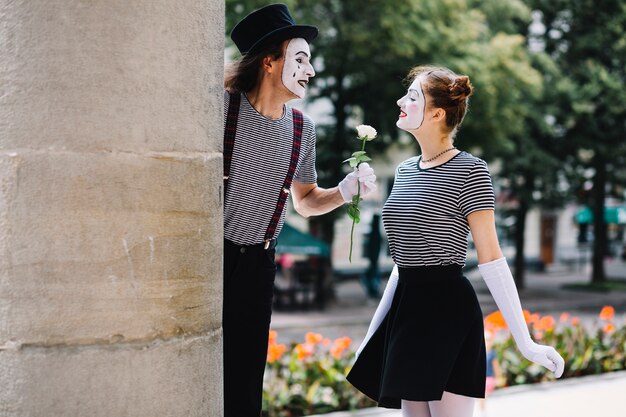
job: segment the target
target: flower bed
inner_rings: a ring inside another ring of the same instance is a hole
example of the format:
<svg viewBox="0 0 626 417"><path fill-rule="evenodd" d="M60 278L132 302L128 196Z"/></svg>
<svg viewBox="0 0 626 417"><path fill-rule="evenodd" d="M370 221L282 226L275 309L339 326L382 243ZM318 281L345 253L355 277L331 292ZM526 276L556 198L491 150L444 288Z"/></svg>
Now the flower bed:
<svg viewBox="0 0 626 417"><path fill-rule="evenodd" d="M554 346L565 359L565 369L562 378L604 373L626 369L626 325L623 320L616 324L614 308L610 306L605 306L594 323L583 326L579 318L571 316L567 313L562 313L558 319L548 315L542 316L525 311L525 316L533 339L539 343ZM542 367L526 360L519 354L512 338L508 333L500 334L494 345L505 381L505 386L524 384L553 380L553 374ZM486 317L485 322L486 328L498 332L503 332L506 328L498 312Z"/></svg>
<svg viewBox="0 0 626 417"><path fill-rule="evenodd" d="M264 417L293 417L314 414L318 414L341 410L348 410L374 406L374 402L356 390L345 378L354 358L354 352L350 349L352 342L350 338L344 337L332 341L317 333L306 333L304 343L293 343L289 348L285 345L276 343L276 331L270 331L270 336L263 397Z"/></svg>
<svg viewBox="0 0 626 417"><path fill-rule="evenodd" d="M347 336L332 341L317 333L308 332L303 343L293 343L289 346L277 343L275 331L271 331L264 384L263 407L265 417L293 417L376 406L374 402L355 389L345 378L354 360L352 341ZM595 322L583 326L578 318L563 312L558 319L551 316L524 312L533 339L540 343L554 346L565 359L564 378L622 370L626 370L626 322L617 322L613 307L605 305ZM485 317L485 329L497 335L494 347L503 376L501 386L524 384L553 380L553 374L542 367L528 361L522 357L506 329L506 325L500 313L496 312Z"/></svg>

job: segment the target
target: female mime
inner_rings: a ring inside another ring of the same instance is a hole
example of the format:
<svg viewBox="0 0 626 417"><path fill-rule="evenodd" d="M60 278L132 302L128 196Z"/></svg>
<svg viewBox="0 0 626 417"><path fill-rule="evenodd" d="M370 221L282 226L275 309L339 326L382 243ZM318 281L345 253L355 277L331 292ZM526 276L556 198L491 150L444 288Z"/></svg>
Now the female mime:
<svg viewBox="0 0 626 417"><path fill-rule="evenodd" d="M484 398L486 365L482 311L473 288L461 272L466 260L468 232L471 233L477 252L480 272L505 319L522 355L554 372L557 378L563 373L564 361L554 348L535 343L530 337L512 275L497 240L494 215L495 197L486 162L453 146L454 136L465 115L473 89L467 76L460 76L445 68L421 66L411 70L407 78L410 85L406 94L397 103L401 110L396 126L414 135L421 149L421 156L409 158L398 166L392 191L383 208L382 217L395 265L365 339L357 351L357 359L347 378L357 388L378 402L380 407L401 408L404 417L470 417L473 413L475 398Z"/></svg>

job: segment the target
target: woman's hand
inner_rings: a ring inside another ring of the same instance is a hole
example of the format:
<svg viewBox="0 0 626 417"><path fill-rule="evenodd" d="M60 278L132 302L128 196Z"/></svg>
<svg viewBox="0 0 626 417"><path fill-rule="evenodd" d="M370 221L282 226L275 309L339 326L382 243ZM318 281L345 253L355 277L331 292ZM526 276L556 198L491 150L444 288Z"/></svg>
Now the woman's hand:
<svg viewBox="0 0 626 417"><path fill-rule="evenodd" d="M554 373L556 378L560 378L562 376L564 369L564 360L558 352L552 346L541 345L531 341L530 346L526 346L523 350L520 346L520 350L524 356L529 360L542 366L543 366Z"/></svg>

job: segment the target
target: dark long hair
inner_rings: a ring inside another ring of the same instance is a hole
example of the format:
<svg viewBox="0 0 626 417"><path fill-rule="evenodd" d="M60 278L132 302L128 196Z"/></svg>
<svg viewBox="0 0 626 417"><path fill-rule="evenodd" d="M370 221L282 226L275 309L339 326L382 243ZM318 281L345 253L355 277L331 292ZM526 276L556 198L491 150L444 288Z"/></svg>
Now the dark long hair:
<svg viewBox="0 0 626 417"><path fill-rule="evenodd" d="M263 47L258 51L251 55L247 54L229 64L225 70L224 88L231 93L242 92L247 92L251 90L256 86L259 79L259 74L262 64L263 59L268 56L272 57L273 61L283 57L283 42L278 43L273 43Z"/></svg>

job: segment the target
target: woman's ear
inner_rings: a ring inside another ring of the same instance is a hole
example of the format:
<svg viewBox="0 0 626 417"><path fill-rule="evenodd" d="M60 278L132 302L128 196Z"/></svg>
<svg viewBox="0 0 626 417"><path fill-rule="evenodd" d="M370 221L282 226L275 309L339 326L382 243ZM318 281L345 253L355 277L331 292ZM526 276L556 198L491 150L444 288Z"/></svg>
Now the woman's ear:
<svg viewBox="0 0 626 417"><path fill-rule="evenodd" d="M437 108L433 113L432 117L433 121L439 122L440 121L445 120L446 113L444 109L440 108Z"/></svg>

